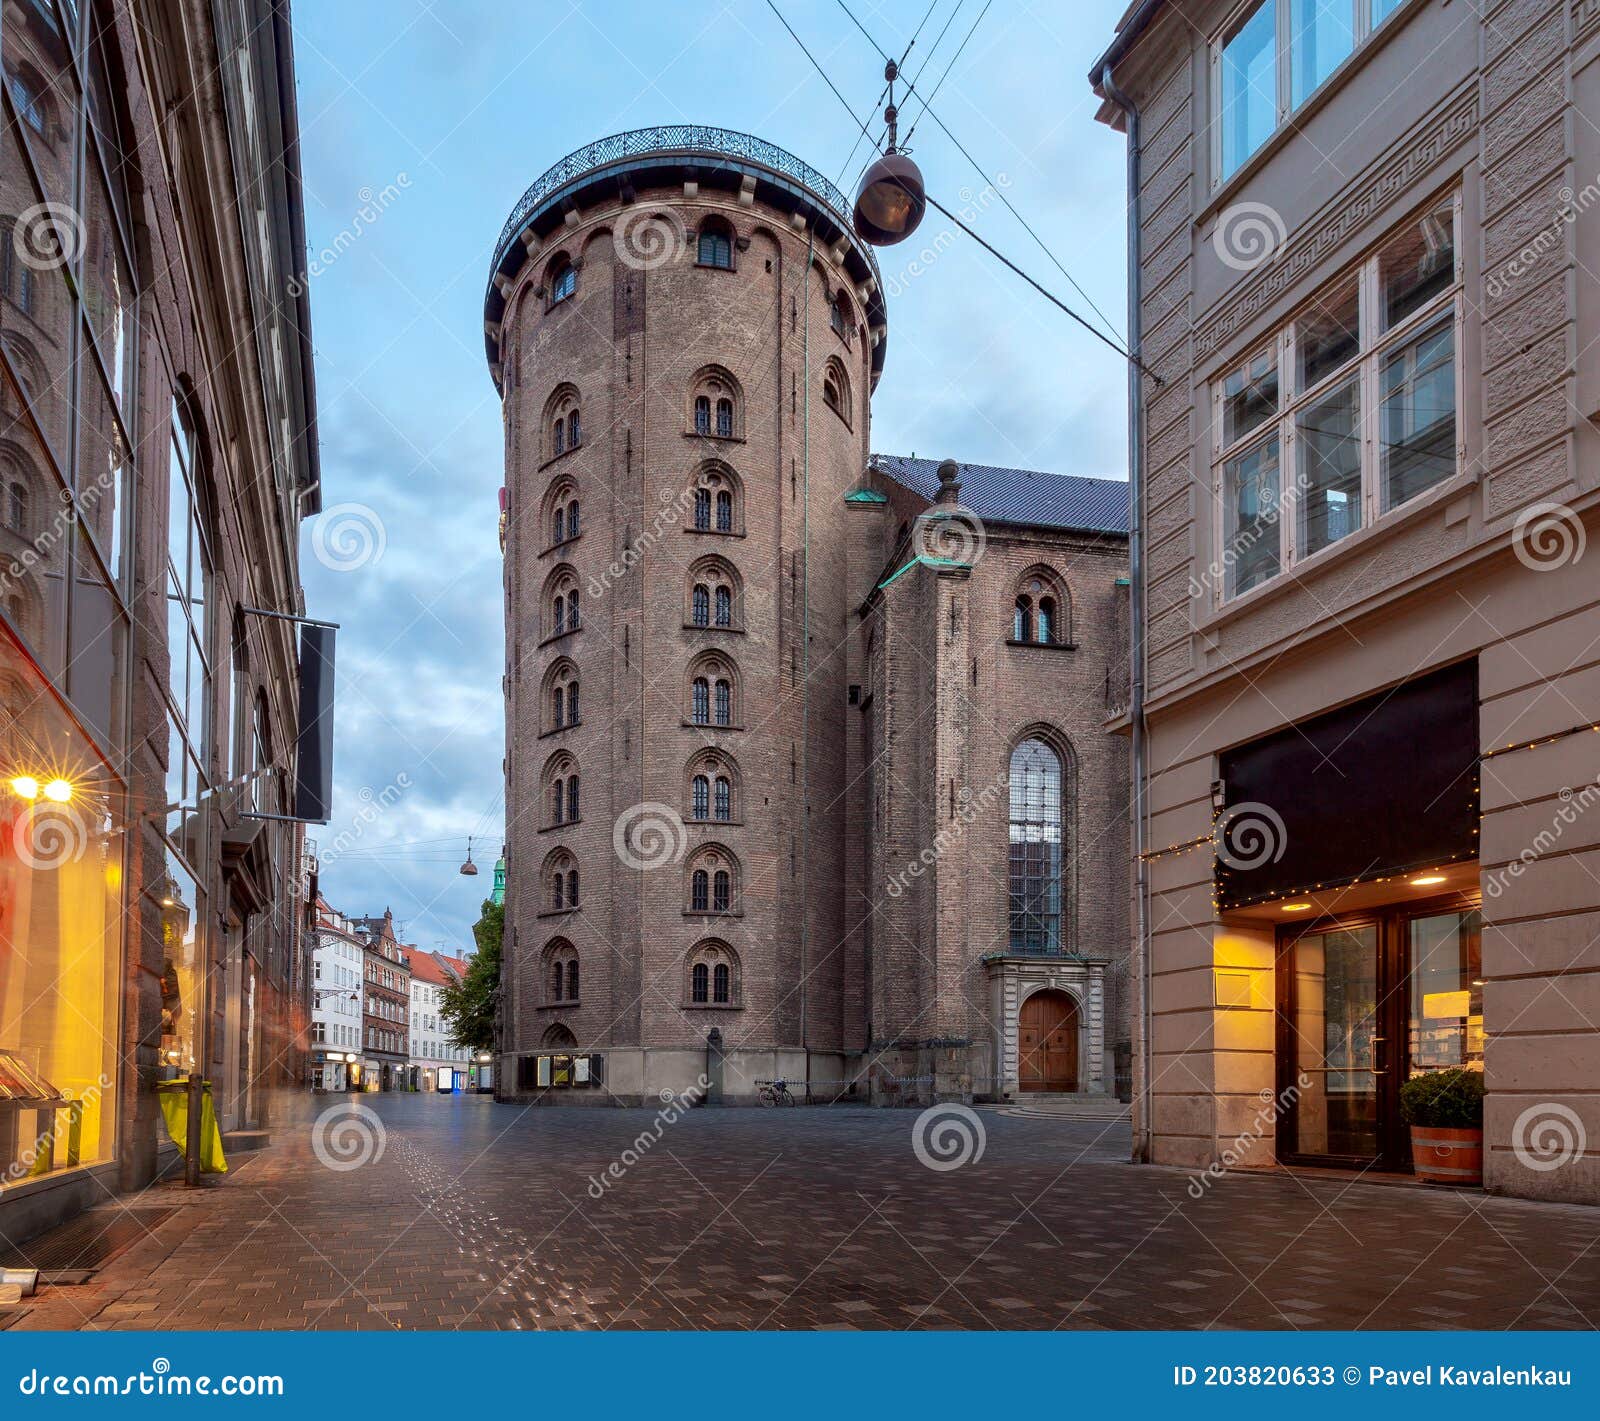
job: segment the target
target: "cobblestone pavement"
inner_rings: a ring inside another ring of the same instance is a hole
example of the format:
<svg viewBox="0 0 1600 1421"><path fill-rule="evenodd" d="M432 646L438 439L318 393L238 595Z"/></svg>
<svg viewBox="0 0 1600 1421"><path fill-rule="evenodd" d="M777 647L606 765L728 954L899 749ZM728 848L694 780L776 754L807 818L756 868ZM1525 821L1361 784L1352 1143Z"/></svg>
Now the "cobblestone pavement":
<svg viewBox="0 0 1600 1421"><path fill-rule="evenodd" d="M1595 1328L1600 1316L1600 1212L1445 1191L1271 1175L1228 1175L1193 1198L1185 1173L1127 1164L1128 1127L980 1110L982 1155L950 1170L929 1168L914 1149L915 1110L698 1110L659 1130L651 1110L523 1109L472 1097L364 1096L384 1130L382 1155L351 1170L328 1168L312 1145L315 1109L347 1109L343 1098L318 1098L301 1124L277 1124L271 1149L238 1159L226 1181L195 1193L167 1184L113 1206L182 1206L83 1285L45 1288L31 1305L0 1310L0 1326L111 1328L1457 1328ZM366 1121L330 1131L314 1137L336 1164L370 1153L378 1132ZM936 1164L938 1148L962 1144L952 1132L924 1149Z"/></svg>

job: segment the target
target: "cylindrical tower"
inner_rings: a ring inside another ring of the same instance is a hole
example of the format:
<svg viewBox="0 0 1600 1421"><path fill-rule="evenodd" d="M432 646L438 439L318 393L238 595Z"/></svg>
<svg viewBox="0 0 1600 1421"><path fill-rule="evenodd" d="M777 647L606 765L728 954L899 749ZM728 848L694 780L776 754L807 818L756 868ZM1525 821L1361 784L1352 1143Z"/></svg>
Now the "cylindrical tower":
<svg viewBox="0 0 1600 1421"><path fill-rule="evenodd" d="M676 126L619 134L568 155L527 190L500 236L485 300L490 369L503 397L506 436L505 557L508 893L500 1092L523 1095L540 1087L538 1055L569 1049L603 1054L606 1091L629 1100L692 1086L706 1067L708 1034L721 1030L726 1093L753 1093L759 1079L838 1080L844 1074L845 804L846 643L855 622L846 573L846 493L861 479L869 450L869 396L885 359L886 312L873 255L850 231L847 200L825 177L778 147L723 129Z"/></svg>

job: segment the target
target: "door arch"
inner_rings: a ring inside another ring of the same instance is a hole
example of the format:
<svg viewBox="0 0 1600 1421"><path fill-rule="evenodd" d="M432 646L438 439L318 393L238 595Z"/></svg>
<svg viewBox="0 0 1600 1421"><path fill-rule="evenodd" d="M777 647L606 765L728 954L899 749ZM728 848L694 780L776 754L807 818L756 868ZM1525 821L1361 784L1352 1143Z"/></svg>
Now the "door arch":
<svg viewBox="0 0 1600 1421"><path fill-rule="evenodd" d="M1018 1024L1019 1066L1019 1087L1022 1092L1076 1092L1079 1087L1079 1010L1076 1000L1066 992L1050 989L1033 993L1022 1003Z"/></svg>

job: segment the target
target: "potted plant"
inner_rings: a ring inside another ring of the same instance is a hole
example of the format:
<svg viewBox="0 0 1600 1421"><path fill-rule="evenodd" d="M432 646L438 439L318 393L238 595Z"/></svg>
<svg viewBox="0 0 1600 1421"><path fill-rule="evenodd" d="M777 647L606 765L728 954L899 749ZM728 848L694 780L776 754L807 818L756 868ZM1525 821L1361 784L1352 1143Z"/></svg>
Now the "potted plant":
<svg viewBox="0 0 1600 1421"><path fill-rule="evenodd" d="M1464 1066L1417 1075L1400 1086L1401 1116L1410 1127L1414 1168L1419 1178L1427 1182L1467 1186L1482 1185L1482 1130L1484 1087L1482 1071Z"/></svg>

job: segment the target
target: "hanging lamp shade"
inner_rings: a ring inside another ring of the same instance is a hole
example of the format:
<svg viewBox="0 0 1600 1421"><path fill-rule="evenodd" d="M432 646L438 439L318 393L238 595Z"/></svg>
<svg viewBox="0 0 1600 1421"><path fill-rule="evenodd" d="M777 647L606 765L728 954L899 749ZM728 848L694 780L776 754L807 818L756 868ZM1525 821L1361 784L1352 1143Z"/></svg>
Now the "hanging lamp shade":
<svg viewBox="0 0 1600 1421"><path fill-rule="evenodd" d="M863 175L854 203L853 222L857 235L870 244L880 246L892 245L910 237L920 224L926 211L925 184L919 169L907 154L891 152L872 163Z"/></svg>
<svg viewBox="0 0 1600 1421"><path fill-rule="evenodd" d="M474 862L472 858L472 837L469 835L467 856L465 862L460 866L459 873L464 876L476 876L479 872L478 866Z"/></svg>

